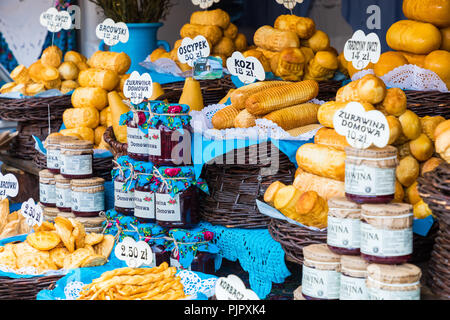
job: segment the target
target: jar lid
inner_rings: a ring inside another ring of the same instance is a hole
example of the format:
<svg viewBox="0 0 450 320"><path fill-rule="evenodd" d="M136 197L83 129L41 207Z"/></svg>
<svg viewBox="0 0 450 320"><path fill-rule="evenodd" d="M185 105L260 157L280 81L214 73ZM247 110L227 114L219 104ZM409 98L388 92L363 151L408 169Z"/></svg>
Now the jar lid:
<svg viewBox="0 0 450 320"><path fill-rule="evenodd" d="M365 204L361 206L361 211L362 215L375 216L397 216L411 214L413 209L412 205L404 203L392 203L390 204Z"/></svg>
<svg viewBox="0 0 450 320"><path fill-rule="evenodd" d="M107 219L106 218L105 216L99 216L95 217L77 217L76 220L77 220L83 224L86 227L92 228L101 227L103 222Z"/></svg>
<svg viewBox="0 0 450 320"><path fill-rule="evenodd" d="M61 147L65 149L77 150L92 149L93 149L93 143L89 141L83 140L69 140L71 141L67 141L61 142Z"/></svg>
<svg viewBox="0 0 450 320"><path fill-rule="evenodd" d="M72 180L64 178L62 175L57 175L55 176L55 180L57 183L64 184L70 184Z"/></svg>
<svg viewBox="0 0 450 320"><path fill-rule="evenodd" d="M355 256L343 255L341 257L341 265L343 269L345 269L357 271L366 271L368 266L368 262L359 256Z"/></svg>
<svg viewBox="0 0 450 320"><path fill-rule="evenodd" d="M389 284L401 284L414 283L419 282L421 277L422 273L420 268L412 264L393 265L375 264L370 264L367 268L368 276L373 280Z"/></svg>
<svg viewBox="0 0 450 320"><path fill-rule="evenodd" d="M361 208L360 204L358 204L348 200L347 198L343 197L339 197L337 198L332 198L328 200L328 204L329 208L348 209L359 209Z"/></svg>
<svg viewBox="0 0 450 320"><path fill-rule="evenodd" d="M62 142L66 142L76 140L78 140L79 139L73 136L69 136L57 135L55 136L48 136L46 140L44 141L48 144L57 144Z"/></svg>
<svg viewBox="0 0 450 320"><path fill-rule="evenodd" d="M42 207L44 216L48 216L55 217L60 213L59 209L54 207Z"/></svg>
<svg viewBox="0 0 450 320"><path fill-rule="evenodd" d="M105 179L97 177L93 177L95 178L83 179L75 179L71 180L71 186L74 187L85 187L94 186L103 185L105 181Z"/></svg>
<svg viewBox="0 0 450 320"><path fill-rule="evenodd" d="M58 216L66 218L76 218L75 214L74 214L71 212L60 212L58 215Z"/></svg>
<svg viewBox="0 0 450 320"><path fill-rule="evenodd" d="M345 148L345 152L347 156L360 157L364 157L377 159L391 157L397 157L397 148L396 148L392 146L387 146L383 148L379 148L373 147L366 149L359 149L348 146L346 147Z"/></svg>
<svg viewBox="0 0 450 320"><path fill-rule="evenodd" d="M46 169L39 171L39 177L42 178L52 179L56 176L54 174L47 169Z"/></svg>
<svg viewBox="0 0 450 320"><path fill-rule="evenodd" d="M313 261L328 262L340 262L341 256L333 252L328 248L327 244L313 244L303 248L303 254L305 258L305 259L315 262Z"/></svg>

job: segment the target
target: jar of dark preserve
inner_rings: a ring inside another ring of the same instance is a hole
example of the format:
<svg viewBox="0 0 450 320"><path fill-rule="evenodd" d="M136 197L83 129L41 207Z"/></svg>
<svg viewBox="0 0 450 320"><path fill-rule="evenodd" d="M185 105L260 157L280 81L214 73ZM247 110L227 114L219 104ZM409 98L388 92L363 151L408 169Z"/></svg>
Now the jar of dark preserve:
<svg viewBox="0 0 450 320"><path fill-rule="evenodd" d="M403 203L391 203L393 204L375 205L366 204L361 206L361 254L364 259L371 263L384 264L401 264L406 262L411 258L413 250L413 232L412 228L413 220L412 205Z"/></svg>
<svg viewBox="0 0 450 320"><path fill-rule="evenodd" d="M351 147L345 147L346 156L345 165L345 187L346 197L351 201L362 204L381 204L390 203L395 197L396 168L398 164L397 153L397 148L390 146L382 148L359 149Z"/></svg>
<svg viewBox="0 0 450 320"><path fill-rule="evenodd" d="M351 202L345 198L333 198L328 200L328 217L327 238L327 242L329 249L338 254L345 255L360 255L360 225L361 209L359 204Z"/></svg>
<svg viewBox="0 0 450 320"><path fill-rule="evenodd" d="M112 178L114 182L114 207L116 211L120 213L131 217L134 213L134 189L129 186L132 182L133 167L134 163L128 156L123 156L118 158L115 162L115 166L112 172Z"/></svg>
<svg viewBox="0 0 450 320"><path fill-rule="evenodd" d="M152 252L153 257L152 262L149 266L150 267L156 267L160 265L164 262L166 262L170 265L170 252L166 250L166 247L162 245L154 244L150 245Z"/></svg>
<svg viewBox="0 0 450 320"><path fill-rule="evenodd" d="M149 183L144 185L137 185L135 189L135 199L134 197L135 205L134 216L138 218L141 222L148 223L152 223L156 222L155 213L155 194L152 190Z"/></svg>
<svg viewBox="0 0 450 320"><path fill-rule="evenodd" d="M127 142L128 146L127 151L129 157L135 160L140 161L147 161L149 154L149 140L145 135L139 128L137 123L138 119L134 119L127 122ZM137 111L138 114L144 111Z"/></svg>
<svg viewBox="0 0 450 320"><path fill-rule="evenodd" d="M178 193L173 198L170 194L167 185L163 182L160 186L158 191L155 195L155 213L156 221L160 226L168 228L190 228L200 222L198 202L199 204L198 188L195 186L191 186L187 189Z"/></svg>
<svg viewBox="0 0 450 320"><path fill-rule="evenodd" d="M61 165L60 172L63 177L67 179L85 179L93 177L93 168L92 164L93 158L93 145L91 142L82 140L73 140L66 142L66 141L61 143L61 149L60 153L61 157Z"/></svg>
<svg viewBox="0 0 450 320"><path fill-rule="evenodd" d="M215 262L216 254L212 254L208 252L202 252L198 251L195 256L191 264L187 270L192 271L201 272L207 274L215 274ZM180 264L178 255L176 250L172 250L170 257L170 266L175 267L180 269L184 269Z"/></svg>

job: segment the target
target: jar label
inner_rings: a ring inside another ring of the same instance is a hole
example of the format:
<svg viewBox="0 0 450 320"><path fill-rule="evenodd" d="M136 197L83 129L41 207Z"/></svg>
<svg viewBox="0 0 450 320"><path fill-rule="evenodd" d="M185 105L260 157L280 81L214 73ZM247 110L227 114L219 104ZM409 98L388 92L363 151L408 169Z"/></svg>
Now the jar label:
<svg viewBox="0 0 450 320"><path fill-rule="evenodd" d="M129 153L138 154L148 155L149 153L149 139L146 138L144 133L140 130L138 128L134 128L128 127L127 130L128 151Z"/></svg>
<svg viewBox="0 0 450 320"><path fill-rule="evenodd" d="M154 156L161 156L161 134L159 130L153 129L149 129L148 132L148 140L149 144L148 147L148 151L149 155Z"/></svg>
<svg viewBox="0 0 450 320"><path fill-rule="evenodd" d="M332 270L321 270L313 268L303 265L302 284L302 293L306 295L314 298L327 299L339 299L340 289L340 273L336 271Z"/></svg>
<svg viewBox="0 0 450 320"><path fill-rule="evenodd" d="M72 192L72 211L81 212L97 212L105 210L104 195L104 191L95 193L79 192Z"/></svg>
<svg viewBox="0 0 450 320"><path fill-rule="evenodd" d="M134 197L134 213L135 217L147 219L155 219L155 195L153 192L137 191L136 189Z"/></svg>
<svg viewBox="0 0 450 320"><path fill-rule="evenodd" d="M60 167L60 150L56 149L47 149L47 168L50 169L59 169Z"/></svg>
<svg viewBox="0 0 450 320"><path fill-rule="evenodd" d="M156 193L156 220L160 221L169 222L177 222L181 221L181 213L180 206L179 195L176 195L173 199L170 194L166 194Z"/></svg>
<svg viewBox="0 0 450 320"><path fill-rule="evenodd" d="M388 257L405 256L411 254L413 250L412 246L413 244L413 233L412 228L397 230L378 229L367 223L361 222L361 252L365 254L381 257Z"/></svg>
<svg viewBox="0 0 450 320"><path fill-rule="evenodd" d="M329 215L328 217L327 240L327 244L331 246L348 249L360 249L360 219L345 219L334 217Z"/></svg>
<svg viewBox="0 0 450 320"><path fill-rule="evenodd" d="M188 269L183 268L182 266L178 260L172 257L170 257L170 267L174 267L178 269L188 270L191 271L191 267L190 265Z"/></svg>
<svg viewBox="0 0 450 320"><path fill-rule="evenodd" d="M385 290L377 288L368 288L368 299L371 300L420 300L420 289L415 290L401 291L395 291Z"/></svg>
<svg viewBox="0 0 450 320"><path fill-rule="evenodd" d="M55 204L56 202L56 194L55 185L53 184L47 184L41 183L39 184L40 202L50 204Z"/></svg>
<svg viewBox="0 0 450 320"><path fill-rule="evenodd" d="M85 175L89 175L93 173L92 168L92 154L86 155L65 155L61 155L62 164L60 169L62 174L78 176Z"/></svg>
<svg viewBox="0 0 450 320"><path fill-rule="evenodd" d="M341 274L340 283L340 295L339 300L368 300L368 295L366 285L366 278L360 278L352 277Z"/></svg>
<svg viewBox="0 0 450 320"><path fill-rule="evenodd" d="M134 196L133 192L124 191L123 188L124 184L125 183L121 182L114 181L114 205L117 207L122 208L133 209L134 207Z"/></svg>
<svg viewBox="0 0 450 320"><path fill-rule="evenodd" d="M379 168L362 165L357 165L346 163L345 168L345 192L352 195L369 196L376 196L391 195L395 194L395 168Z"/></svg>
<svg viewBox="0 0 450 320"><path fill-rule="evenodd" d="M64 189L60 188L56 188L56 206L60 208L71 208L72 206L72 192L70 188Z"/></svg>

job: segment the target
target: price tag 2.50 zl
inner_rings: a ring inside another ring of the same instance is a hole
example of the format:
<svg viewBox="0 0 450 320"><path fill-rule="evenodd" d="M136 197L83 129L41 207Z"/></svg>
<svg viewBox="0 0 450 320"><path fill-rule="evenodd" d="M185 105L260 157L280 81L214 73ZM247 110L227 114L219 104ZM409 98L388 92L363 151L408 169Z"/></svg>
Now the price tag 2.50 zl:
<svg viewBox="0 0 450 320"><path fill-rule="evenodd" d="M265 72L263 67L260 61L256 58L251 56L247 57L244 57L241 52L235 51L231 57L227 59L227 68L229 72L233 75L238 77L240 81L247 84L255 82L256 80L263 81L265 78Z"/></svg>
<svg viewBox="0 0 450 320"><path fill-rule="evenodd" d="M125 237L122 242L118 243L115 248L115 254L118 259L126 262L127 266L132 268L136 268L142 265L150 265L153 260L153 256L152 251L149 245L144 241L140 241L136 242L133 238L129 237Z"/></svg>
<svg viewBox="0 0 450 320"><path fill-rule="evenodd" d="M38 203L37 205L34 200L30 198L30 199L22 204L21 209L21 213L25 218L28 225L32 227L36 225L40 226L42 224L43 220L43 212L41 207Z"/></svg>

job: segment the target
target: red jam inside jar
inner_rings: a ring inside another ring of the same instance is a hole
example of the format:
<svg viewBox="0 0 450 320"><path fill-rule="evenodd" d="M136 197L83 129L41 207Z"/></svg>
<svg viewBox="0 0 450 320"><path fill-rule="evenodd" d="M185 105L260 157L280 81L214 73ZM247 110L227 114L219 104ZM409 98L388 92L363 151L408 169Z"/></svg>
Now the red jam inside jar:
<svg viewBox="0 0 450 320"><path fill-rule="evenodd" d="M130 121L127 125L127 146L128 144L127 150L128 156L133 159L139 161L147 161L149 154L149 147L148 140L145 136L143 132L139 129L137 124L133 121Z"/></svg>
<svg viewBox="0 0 450 320"><path fill-rule="evenodd" d="M134 203L133 192L123 191L122 187L125 182L125 177L118 175L114 181L114 209L118 212L127 216L133 216L134 212Z"/></svg>
<svg viewBox="0 0 450 320"><path fill-rule="evenodd" d="M403 256L389 257L382 257L364 254L365 253L361 253L361 256L367 261L371 263L384 264L391 264L389 265L396 264L402 264L407 262L412 258L412 254Z"/></svg>
<svg viewBox="0 0 450 320"><path fill-rule="evenodd" d="M152 262L152 265L158 266L162 264L164 262L170 263L170 252L166 250L166 249L164 246L160 245L153 245L152 244L151 249L154 255L154 262Z"/></svg>
<svg viewBox="0 0 450 320"><path fill-rule="evenodd" d="M155 193L150 190L150 184L140 186L135 187L135 197L134 199L135 203L134 216L142 223L156 223L155 212Z"/></svg>
<svg viewBox="0 0 450 320"><path fill-rule="evenodd" d="M343 255L356 255L354 256L360 255L360 250L359 248L355 249L350 249L337 247L328 245L328 248L332 251L338 254Z"/></svg>
<svg viewBox="0 0 450 320"><path fill-rule="evenodd" d="M157 141L158 134L154 135L153 143L150 143L150 153L148 160L158 166L169 166L188 165L191 161L190 157L185 160L184 149L190 150L191 146L191 140L190 140L192 129L190 125L186 126L183 126L184 133L182 134L176 130L172 130L160 122L156 127L159 132L159 140L160 148L159 146L160 153L158 152ZM152 129L149 129L149 139L153 136ZM177 146L180 150L177 155L174 150ZM184 143L187 145L183 148L180 148L180 143ZM183 139L189 139L185 143Z"/></svg>
<svg viewBox="0 0 450 320"><path fill-rule="evenodd" d="M162 184L155 196L156 204L155 208L156 220L159 226L170 228L190 228L200 222L198 202L199 204L198 195L198 189L196 186L192 186L185 190L179 193L173 199L170 195L165 184Z"/></svg>
<svg viewBox="0 0 450 320"><path fill-rule="evenodd" d="M207 274L215 274L215 261L216 255L208 252L200 252L198 251L195 256L188 270L192 271L201 272ZM180 262L179 264L178 256L176 256L173 250L170 256L170 262L171 267L182 268Z"/></svg>

